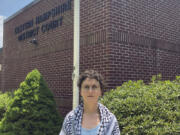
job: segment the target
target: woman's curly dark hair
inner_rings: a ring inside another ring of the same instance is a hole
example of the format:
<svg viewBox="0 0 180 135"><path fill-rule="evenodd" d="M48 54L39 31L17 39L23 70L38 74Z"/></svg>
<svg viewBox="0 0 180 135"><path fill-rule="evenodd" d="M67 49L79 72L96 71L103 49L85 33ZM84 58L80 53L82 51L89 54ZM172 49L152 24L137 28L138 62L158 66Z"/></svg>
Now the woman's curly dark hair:
<svg viewBox="0 0 180 135"><path fill-rule="evenodd" d="M77 84L80 90L81 90L81 86L83 82L86 78L95 79L99 82L102 93L103 93L103 90L105 86L104 79L102 75L96 71L94 70L86 70L81 74L80 74L78 82L78 84Z"/></svg>

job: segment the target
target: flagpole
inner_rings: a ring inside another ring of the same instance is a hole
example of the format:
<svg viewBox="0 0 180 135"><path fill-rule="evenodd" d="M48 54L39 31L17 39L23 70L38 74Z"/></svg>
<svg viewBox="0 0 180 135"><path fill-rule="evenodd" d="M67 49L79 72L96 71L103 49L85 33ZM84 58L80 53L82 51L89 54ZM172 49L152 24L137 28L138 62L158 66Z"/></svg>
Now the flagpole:
<svg viewBox="0 0 180 135"><path fill-rule="evenodd" d="M79 77L79 47L80 41L79 43L80 37L80 0L74 0L74 51L73 66L73 109L74 109L78 106L79 102L79 90L77 86L77 82Z"/></svg>

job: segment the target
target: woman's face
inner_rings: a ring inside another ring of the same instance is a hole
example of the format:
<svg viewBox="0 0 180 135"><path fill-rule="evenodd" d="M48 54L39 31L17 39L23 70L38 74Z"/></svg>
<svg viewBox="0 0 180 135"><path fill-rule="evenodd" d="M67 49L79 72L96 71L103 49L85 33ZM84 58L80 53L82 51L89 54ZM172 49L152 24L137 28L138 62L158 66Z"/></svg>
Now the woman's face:
<svg viewBox="0 0 180 135"><path fill-rule="evenodd" d="M84 103L94 103L98 102L98 100L102 93L101 92L101 88L99 82L95 79L86 78L82 83L81 86L81 95L83 98Z"/></svg>

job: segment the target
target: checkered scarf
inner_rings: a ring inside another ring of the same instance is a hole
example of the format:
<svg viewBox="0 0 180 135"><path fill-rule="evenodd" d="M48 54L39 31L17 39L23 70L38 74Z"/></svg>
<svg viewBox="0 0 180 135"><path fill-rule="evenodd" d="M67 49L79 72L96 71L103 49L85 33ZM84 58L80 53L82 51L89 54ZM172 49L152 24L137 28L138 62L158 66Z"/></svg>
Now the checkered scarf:
<svg viewBox="0 0 180 135"><path fill-rule="evenodd" d="M98 102L98 106L100 111L101 121L99 130L97 135L120 135L120 132L118 123L115 117L106 107L99 103ZM81 103L77 108L69 113L66 117L64 121L62 130L63 130L66 135L81 135L81 124L83 113L83 103Z"/></svg>

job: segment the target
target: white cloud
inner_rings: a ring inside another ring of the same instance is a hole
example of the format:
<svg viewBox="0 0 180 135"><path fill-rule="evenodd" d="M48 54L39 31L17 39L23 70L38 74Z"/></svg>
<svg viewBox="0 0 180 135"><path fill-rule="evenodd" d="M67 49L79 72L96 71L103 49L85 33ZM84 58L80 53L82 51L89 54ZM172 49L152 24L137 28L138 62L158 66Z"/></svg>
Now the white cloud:
<svg viewBox="0 0 180 135"><path fill-rule="evenodd" d="M0 49L3 45L3 20L6 18L4 16L0 16Z"/></svg>

